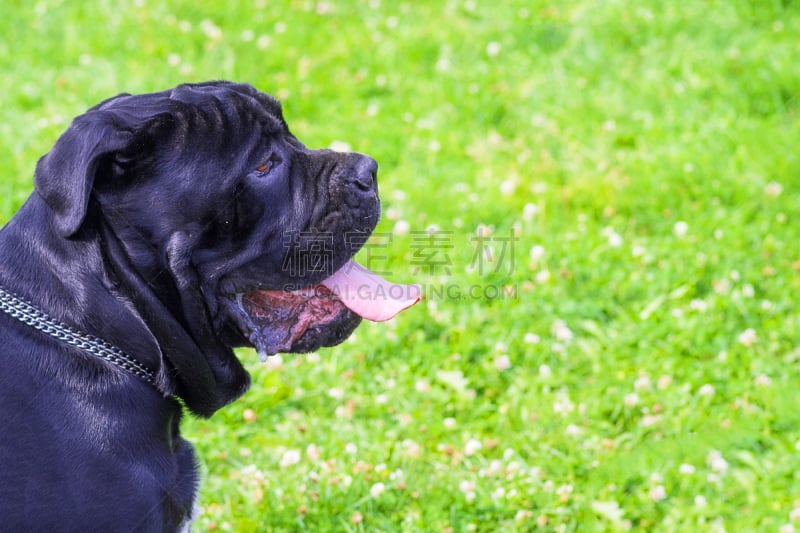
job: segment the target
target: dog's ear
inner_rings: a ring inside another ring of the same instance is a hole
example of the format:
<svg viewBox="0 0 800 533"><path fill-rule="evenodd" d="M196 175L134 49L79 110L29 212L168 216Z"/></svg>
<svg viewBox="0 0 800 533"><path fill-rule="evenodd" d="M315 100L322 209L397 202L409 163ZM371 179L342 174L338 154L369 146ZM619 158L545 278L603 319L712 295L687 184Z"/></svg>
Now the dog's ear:
<svg viewBox="0 0 800 533"><path fill-rule="evenodd" d="M36 167L34 181L37 192L54 213L55 227L62 236L69 237L79 231L87 212L90 195L99 173L108 168L107 164L115 154L125 148L133 136L133 132L115 119L115 114L103 111L91 111L75 119L70 127L57 141L51 151L39 160Z"/></svg>

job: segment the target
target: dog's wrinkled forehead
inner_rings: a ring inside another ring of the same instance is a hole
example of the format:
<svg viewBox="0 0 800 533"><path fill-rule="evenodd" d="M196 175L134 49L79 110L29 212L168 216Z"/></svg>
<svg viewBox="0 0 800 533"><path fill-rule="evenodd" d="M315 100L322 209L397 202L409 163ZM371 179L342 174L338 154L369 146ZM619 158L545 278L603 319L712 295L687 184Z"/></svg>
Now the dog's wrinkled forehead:
<svg viewBox="0 0 800 533"><path fill-rule="evenodd" d="M242 124L254 119L265 134L273 134L289 131L283 116L281 104L269 95L260 92L250 85L227 82L208 82L199 84L184 84L167 91L137 95L123 94L104 101L91 109L89 115L94 111L112 113L117 119L136 127L137 123L146 121L160 115L173 113L186 115L187 112L200 116L207 126L218 127L231 124Z"/></svg>

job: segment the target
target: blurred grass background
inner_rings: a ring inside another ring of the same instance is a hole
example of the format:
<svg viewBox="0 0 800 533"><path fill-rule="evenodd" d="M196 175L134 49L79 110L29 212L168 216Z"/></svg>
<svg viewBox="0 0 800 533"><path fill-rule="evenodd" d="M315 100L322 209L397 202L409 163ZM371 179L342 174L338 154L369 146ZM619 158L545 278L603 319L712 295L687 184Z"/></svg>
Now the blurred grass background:
<svg viewBox="0 0 800 533"><path fill-rule="evenodd" d="M306 356L283 356L261 366L252 351L240 351L255 379L249 394L208 421L187 420L185 429L204 462L198 531L793 531L800 518L798 378L800 374L800 226L800 68L800 6L790 0L658 1L446 1L394 3L383 0L189 2L12 0L0 6L0 223L8 220L32 190L32 168L77 113L116 93L158 91L182 82L215 79L245 81L280 98L292 131L310 147L347 146L379 160L384 215L370 265L399 281L424 283L432 297L389 324L365 325L341 347ZM422 247L429 233L440 236L435 247Z"/></svg>

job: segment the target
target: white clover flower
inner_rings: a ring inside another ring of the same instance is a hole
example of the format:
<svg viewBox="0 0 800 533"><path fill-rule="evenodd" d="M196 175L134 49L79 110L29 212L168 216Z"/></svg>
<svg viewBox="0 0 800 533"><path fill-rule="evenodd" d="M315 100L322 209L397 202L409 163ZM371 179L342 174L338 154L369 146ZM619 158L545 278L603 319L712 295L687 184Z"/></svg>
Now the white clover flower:
<svg viewBox="0 0 800 533"><path fill-rule="evenodd" d="M510 359L508 355L502 355L495 358L494 362L494 366L497 371L502 372L511 368L511 364Z"/></svg>
<svg viewBox="0 0 800 533"><path fill-rule="evenodd" d="M680 473L686 475L691 475L695 473L696 472L696 468L692 465L687 463L684 463L680 465L679 470Z"/></svg>
<svg viewBox="0 0 800 533"><path fill-rule="evenodd" d="M280 370L283 366L283 357L279 354L274 354L276 355L269 356L262 360L266 369L270 370ZM260 360L261 359L262 355L259 355Z"/></svg>
<svg viewBox="0 0 800 533"><path fill-rule="evenodd" d="M344 390L340 388L335 387L330 389L327 392L330 397L334 399L342 399L344 396Z"/></svg>
<svg viewBox="0 0 800 533"><path fill-rule="evenodd" d="M431 390L430 383L427 379L419 379L415 384L415 390L418 392L423 393L428 392Z"/></svg>
<svg viewBox="0 0 800 533"><path fill-rule="evenodd" d="M713 472L723 473L727 471L729 466L727 462L723 457L720 451L716 450L712 450L707 456L707 463Z"/></svg>
<svg viewBox="0 0 800 533"><path fill-rule="evenodd" d="M221 28L220 28L209 19L204 19L200 24L200 28L207 37L212 40L220 40L223 36Z"/></svg>
<svg viewBox="0 0 800 533"><path fill-rule="evenodd" d="M404 451L404 456L412 458L416 458L420 456L422 452L422 448L419 444L414 441L410 439L407 439L402 442L402 446Z"/></svg>
<svg viewBox="0 0 800 533"><path fill-rule="evenodd" d="M352 152L352 148L350 144L344 141L335 140L329 145L329 149L336 152Z"/></svg>
<svg viewBox="0 0 800 533"><path fill-rule="evenodd" d="M374 499L378 499L383 493L386 489L384 484L380 482L373 484L370 490L370 494Z"/></svg>
<svg viewBox="0 0 800 533"><path fill-rule="evenodd" d="M694 501L695 506L699 508L703 508L707 506L707 499L702 495L699 495L695 496Z"/></svg>
<svg viewBox="0 0 800 533"><path fill-rule="evenodd" d="M539 209L537 205L532 203L527 203L523 208L523 212L522 217L524 221L528 222L532 220L538 213Z"/></svg>
<svg viewBox="0 0 800 533"><path fill-rule="evenodd" d="M689 227L685 221L679 221L674 224L673 229L673 233L676 237L681 238L685 237L687 235Z"/></svg>
<svg viewBox="0 0 800 533"><path fill-rule="evenodd" d="M469 456L473 455L479 451L482 447L482 443L478 440L474 439L469 439L465 445L464 453Z"/></svg>
<svg viewBox="0 0 800 533"><path fill-rule="evenodd" d="M408 234L410 230L410 224L405 220L400 219L396 222L394 226L393 232L395 235L402 236Z"/></svg>
<svg viewBox="0 0 800 533"><path fill-rule="evenodd" d="M778 196L782 193L783 189L781 184L774 181L770 181L765 187L764 191L766 195L773 198Z"/></svg>
<svg viewBox="0 0 800 533"><path fill-rule="evenodd" d="M560 485L556 490L556 494L562 497L564 497L568 496L573 493L574 487L570 484Z"/></svg>
<svg viewBox="0 0 800 533"><path fill-rule="evenodd" d="M535 280L538 284L544 284L549 282L551 278L551 274L549 270L543 269L536 273Z"/></svg>
<svg viewBox="0 0 800 533"><path fill-rule="evenodd" d="M471 480L464 480L459 483L459 490L465 493L472 492L476 491L476 485L475 481Z"/></svg>
<svg viewBox="0 0 800 533"><path fill-rule="evenodd" d="M513 180L509 179L510 180L504 180L500 185L500 192L502 195L507 197L513 195L517 187L517 183Z"/></svg>
<svg viewBox="0 0 800 533"><path fill-rule="evenodd" d="M246 484L251 485L255 485L264 484L266 481L264 473L262 471L258 470L256 466L252 464L250 464L241 469L241 473L242 479Z"/></svg>
<svg viewBox="0 0 800 533"><path fill-rule="evenodd" d="M573 336L572 331L568 327L565 321L561 320L557 320L551 327L551 332L555 337L558 341L565 342L572 340Z"/></svg>
<svg viewBox="0 0 800 533"><path fill-rule="evenodd" d="M301 453L297 450L288 450L284 452L279 464L281 468L286 468L294 465L300 462L301 458Z"/></svg>
<svg viewBox="0 0 800 533"><path fill-rule="evenodd" d="M267 35L262 35L257 38L256 44L257 48L261 49L265 49L269 47L271 43L271 38Z"/></svg>
<svg viewBox="0 0 800 533"><path fill-rule="evenodd" d="M758 339L755 330L751 328L748 328L738 336L738 339L741 344L747 347L749 347L756 343Z"/></svg>
<svg viewBox="0 0 800 533"><path fill-rule="evenodd" d="M536 263L542 259L545 254L545 250L543 246L539 245L534 245L530 250L530 258L532 262Z"/></svg>
<svg viewBox="0 0 800 533"><path fill-rule="evenodd" d="M331 3L325 2L318 2L316 6L316 10L317 14L324 15L334 12L334 7Z"/></svg>
<svg viewBox="0 0 800 533"><path fill-rule="evenodd" d="M319 448L314 444L308 444L306 451L306 457L313 462L317 462L319 459L321 454Z"/></svg>
<svg viewBox="0 0 800 533"><path fill-rule="evenodd" d="M527 344L538 344L541 340L539 336L533 333L526 333L523 338L523 342Z"/></svg>
<svg viewBox="0 0 800 533"><path fill-rule="evenodd" d="M554 402L553 407L555 413L565 415L573 411L575 407L574 404L569 397L568 393L562 389L557 395L556 401Z"/></svg>
<svg viewBox="0 0 800 533"><path fill-rule="evenodd" d="M623 402L625 406L630 408L636 406L639 402L639 398L638 394L634 392L634 393L627 394L624 398Z"/></svg>
<svg viewBox="0 0 800 533"><path fill-rule="evenodd" d="M690 309L701 313L706 311L708 307L707 302L701 299L694 299L690 302L689 307Z"/></svg>
<svg viewBox="0 0 800 533"><path fill-rule="evenodd" d="M483 238L487 238L492 235L494 231L494 226L488 225L482 223L477 226L476 231L476 236Z"/></svg>
<svg viewBox="0 0 800 533"><path fill-rule="evenodd" d="M661 501L667 498L667 494L665 488L661 485L656 485L650 489L649 494L650 498L654 501L657 502Z"/></svg>
<svg viewBox="0 0 800 533"><path fill-rule="evenodd" d="M713 288L716 293L722 295L727 295L731 289L731 285L730 281L726 279L718 280L712 283Z"/></svg>
<svg viewBox="0 0 800 533"><path fill-rule="evenodd" d="M636 391L643 390L648 390L652 387L651 381L649 377L645 375L640 375L634 383L634 388Z"/></svg>
<svg viewBox="0 0 800 533"><path fill-rule="evenodd" d="M713 385L709 384L705 384L698 389L698 393L700 396L709 397L714 395L715 391Z"/></svg>
<svg viewBox="0 0 800 533"><path fill-rule="evenodd" d="M771 378L765 374L761 374L754 379L754 384L757 386L761 387L765 387L771 385Z"/></svg>
<svg viewBox="0 0 800 533"><path fill-rule="evenodd" d="M489 57L493 57L497 56L500 52L502 47L501 44L495 41L492 41L487 44L486 52Z"/></svg>
<svg viewBox="0 0 800 533"><path fill-rule="evenodd" d="M660 417L656 415L646 414L648 415L643 416L640 423L642 427L648 427L652 426L656 424L660 421Z"/></svg>

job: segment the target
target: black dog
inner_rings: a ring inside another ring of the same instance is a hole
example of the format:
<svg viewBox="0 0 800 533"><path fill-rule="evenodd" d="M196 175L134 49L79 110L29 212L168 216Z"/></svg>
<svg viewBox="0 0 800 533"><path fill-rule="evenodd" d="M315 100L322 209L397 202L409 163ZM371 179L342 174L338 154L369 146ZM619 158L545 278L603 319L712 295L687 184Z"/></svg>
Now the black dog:
<svg viewBox="0 0 800 533"><path fill-rule="evenodd" d="M379 221L375 160L363 155L308 149L290 133L277 101L247 85L214 81L147 95L122 95L103 102L75 120L35 169L35 192L0 233L0 425L0 529L12 531L174 531L188 525L198 482L192 447L179 436L180 400L194 413L206 417L246 392L250 379L231 348L253 345L263 356L279 352L305 352L344 341L363 317L382 321L417 299L417 290L388 285L350 261Z"/></svg>

